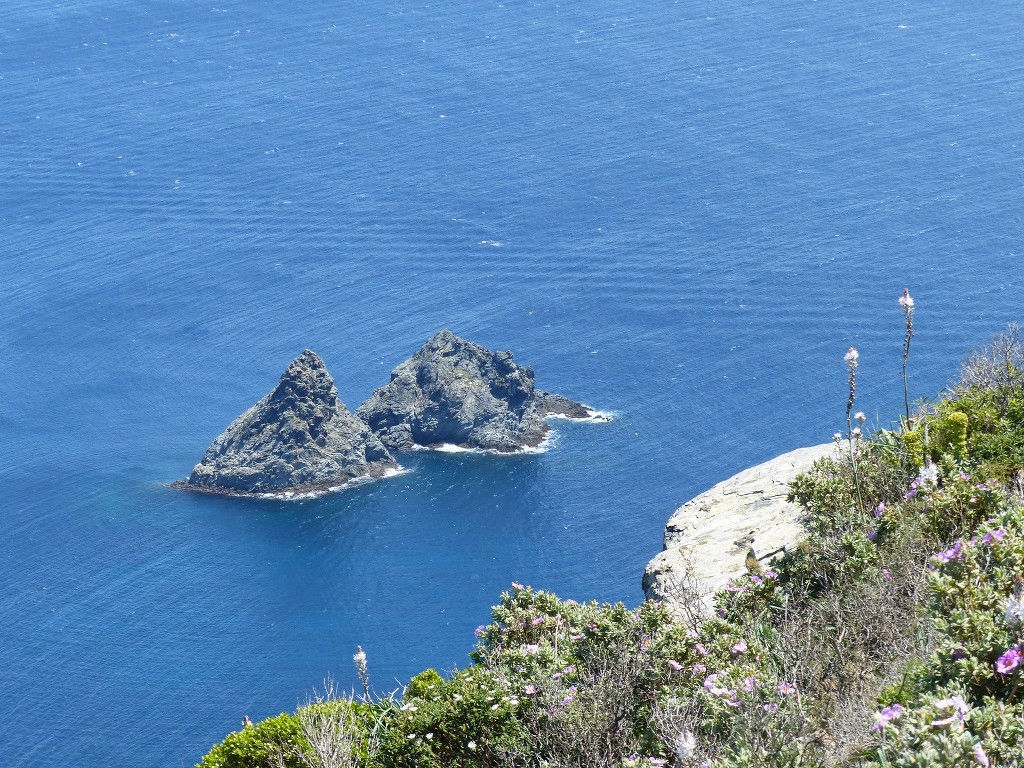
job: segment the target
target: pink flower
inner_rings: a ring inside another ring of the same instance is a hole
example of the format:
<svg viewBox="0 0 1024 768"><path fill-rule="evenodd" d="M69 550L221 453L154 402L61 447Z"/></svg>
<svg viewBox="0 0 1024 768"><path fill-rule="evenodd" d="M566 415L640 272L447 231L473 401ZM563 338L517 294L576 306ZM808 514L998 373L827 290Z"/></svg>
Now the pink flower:
<svg viewBox="0 0 1024 768"><path fill-rule="evenodd" d="M770 702L763 705L764 712L765 711L773 714L779 712L779 705L774 702Z"/></svg>
<svg viewBox="0 0 1024 768"><path fill-rule="evenodd" d="M539 616L535 618L530 622L532 626L536 626L541 624L544 620L543 616Z"/></svg>
<svg viewBox="0 0 1024 768"><path fill-rule="evenodd" d="M754 677L749 676L744 679L741 687L744 692L752 692L756 687L756 681Z"/></svg>
<svg viewBox="0 0 1024 768"><path fill-rule="evenodd" d="M529 696L532 696L536 694L538 690L536 686L532 684L527 684L524 688L524 693Z"/></svg>
<svg viewBox="0 0 1024 768"><path fill-rule="evenodd" d="M876 508L875 513L875 517L883 517L886 507L884 502L880 502Z"/></svg>
<svg viewBox="0 0 1024 768"><path fill-rule="evenodd" d="M933 563L938 564L944 564L956 560L961 560L963 556L962 550L963 546L963 540L957 540L951 548L942 552L937 553L930 558Z"/></svg>
<svg viewBox="0 0 1024 768"><path fill-rule="evenodd" d="M704 645L698 643L693 647L696 653L701 656L708 656L710 652L708 650Z"/></svg>
<svg viewBox="0 0 1024 768"><path fill-rule="evenodd" d="M699 663L693 665L691 669L691 674L695 676L699 676L705 674L707 670L706 665Z"/></svg>
<svg viewBox="0 0 1024 768"><path fill-rule="evenodd" d="M897 703L885 708L875 715L875 722L873 726L874 730L881 731L887 725L893 721L901 717L903 710L902 706Z"/></svg>
<svg viewBox="0 0 1024 768"><path fill-rule="evenodd" d="M524 652L529 655L535 655L540 652L540 648L539 644L528 644L523 647Z"/></svg>
<svg viewBox="0 0 1024 768"><path fill-rule="evenodd" d="M674 671L680 671L684 668L679 662L673 659L669 659L667 663L668 663L669 667Z"/></svg>
<svg viewBox="0 0 1024 768"><path fill-rule="evenodd" d="M525 586L518 582L512 582L512 588L517 591L523 591Z"/></svg>
<svg viewBox="0 0 1024 768"><path fill-rule="evenodd" d="M990 767L990 761L982 745L980 743L973 749L973 755L978 764L986 768Z"/></svg>
<svg viewBox="0 0 1024 768"><path fill-rule="evenodd" d="M1012 647L996 660L995 667L996 671L1003 675L1007 674L1020 665L1022 661L1022 654L1019 647Z"/></svg>
<svg viewBox="0 0 1024 768"><path fill-rule="evenodd" d="M748 647L746 641L741 640L733 645L731 649L732 654L737 655L741 654L747 651Z"/></svg>
<svg viewBox="0 0 1024 768"><path fill-rule="evenodd" d="M784 682L779 684L777 689L779 694L783 696L787 696L792 694L796 692L796 686L788 682Z"/></svg>
<svg viewBox="0 0 1024 768"><path fill-rule="evenodd" d="M985 534L982 539L983 544L989 546L1002 540L1006 535L1006 531L1002 528L998 528Z"/></svg>
<svg viewBox="0 0 1024 768"><path fill-rule="evenodd" d="M475 633L475 637L479 638L483 636L486 630L486 625L481 625L476 628Z"/></svg>

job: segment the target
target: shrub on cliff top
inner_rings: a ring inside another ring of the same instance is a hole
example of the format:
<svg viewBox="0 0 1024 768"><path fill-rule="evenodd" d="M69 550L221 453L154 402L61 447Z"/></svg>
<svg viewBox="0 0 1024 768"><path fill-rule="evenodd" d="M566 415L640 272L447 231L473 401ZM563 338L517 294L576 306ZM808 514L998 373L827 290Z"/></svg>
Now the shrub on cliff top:
<svg viewBox="0 0 1024 768"><path fill-rule="evenodd" d="M792 766L1024 766L1024 510L1010 482L1024 465L1024 377L1018 343L1004 339L970 362L962 381L933 408L869 439L851 431L844 445L850 455L821 461L792 484L792 497L805 509L808 535L800 547L763 570L732 581L715 597L716 615L699 627L676 624L664 608L647 602L638 608L559 600L554 594L514 584L494 609L491 623L478 629L472 667L444 677L431 669L412 679L399 700L324 702L232 734L207 755L200 768L588 768ZM327 756L309 736L310 712L342 714L321 719L321 734L342 727L347 747Z"/></svg>

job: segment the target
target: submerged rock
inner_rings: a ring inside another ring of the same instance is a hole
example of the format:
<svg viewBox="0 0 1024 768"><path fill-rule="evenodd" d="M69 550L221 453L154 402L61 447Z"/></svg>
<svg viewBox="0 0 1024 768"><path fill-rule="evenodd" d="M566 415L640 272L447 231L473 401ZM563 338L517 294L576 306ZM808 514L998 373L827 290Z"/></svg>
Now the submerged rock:
<svg viewBox="0 0 1024 768"><path fill-rule="evenodd" d="M535 389L534 371L514 363L512 352L493 352L443 330L436 334L411 358L393 370L390 384L377 390L356 412L390 449L400 450L447 445L503 452L514 452L539 445L550 430L545 417L556 416L577 419L596 419L599 415L587 407L563 397Z"/></svg>
<svg viewBox="0 0 1024 768"><path fill-rule="evenodd" d="M340 400L333 380L321 358L307 349L289 365L276 388L235 420L213 442L188 479L172 484L179 488L230 495L282 495L334 489L354 480L381 476L399 468L389 452L363 421L352 414Z"/></svg>

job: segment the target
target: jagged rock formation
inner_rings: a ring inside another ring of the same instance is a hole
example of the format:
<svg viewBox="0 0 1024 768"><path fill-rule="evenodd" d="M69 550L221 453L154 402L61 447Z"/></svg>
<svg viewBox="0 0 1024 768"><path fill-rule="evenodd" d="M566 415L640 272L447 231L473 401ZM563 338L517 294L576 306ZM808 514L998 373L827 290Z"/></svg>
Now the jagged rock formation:
<svg viewBox="0 0 1024 768"><path fill-rule="evenodd" d="M436 334L412 357L393 370L390 384L377 390L356 412L389 448L400 450L448 445L502 452L514 452L539 445L550 429L545 419L549 416L583 419L599 418L597 414L585 406L560 396L536 390L533 370L514 364L512 352L493 352L443 330Z"/></svg>
<svg viewBox="0 0 1024 768"><path fill-rule="evenodd" d="M213 442L188 479L174 484L178 488L231 495L284 495L333 489L360 478L377 477L399 468L391 455L364 422L354 416L339 399L334 382L320 357L307 349L289 365L276 388L235 420Z"/></svg>
<svg viewBox="0 0 1024 768"><path fill-rule="evenodd" d="M692 598L688 590L694 590L706 601L730 579L742 576L754 560L765 561L792 548L805 534L800 507L786 500L789 485L797 475L810 469L816 460L833 454L836 445L829 443L792 451L736 474L687 502L672 515L665 528L664 550L649 562L644 572L642 584L647 599L665 602L672 608L675 604Z"/></svg>

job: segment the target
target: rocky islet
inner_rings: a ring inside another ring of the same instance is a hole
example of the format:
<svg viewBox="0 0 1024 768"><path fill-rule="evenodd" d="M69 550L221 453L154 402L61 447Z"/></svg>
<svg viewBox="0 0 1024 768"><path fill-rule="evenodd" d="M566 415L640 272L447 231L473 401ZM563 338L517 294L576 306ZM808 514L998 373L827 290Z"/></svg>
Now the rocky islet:
<svg viewBox="0 0 1024 768"><path fill-rule="evenodd" d="M172 485L184 489L229 495L251 496L301 494L335 489L357 480L382 476L399 468L395 460L364 422L351 413L339 399L335 384L322 359L309 349L290 363L275 389L234 420L211 444L188 478Z"/></svg>
<svg viewBox="0 0 1024 768"><path fill-rule="evenodd" d="M559 416L576 419L594 419L598 415L587 407L563 397L536 389L533 369L515 364L511 351L494 352L445 330L436 334L409 359L394 369L389 384L379 389L356 411L389 448L401 451L450 445L462 448L507 453L534 448L542 443L550 430L546 417Z"/></svg>
<svg viewBox="0 0 1024 768"><path fill-rule="evenodd" d="M493 352L444 330L434 335L414 356L396 368L388 385L376 391L353 415L339 399L336 386L322 359L309 349L291 362L275 389L237 418L213 441L188 478L171 484L175 488L226 495L284 497L335 490L357 481L383 477L401 469L391 452L452 446L508 454L538 447L549 433L548 417L593 420L605 420L600 414L567 398L535 389L533 370L513 363L512 352Z"/></svg>

